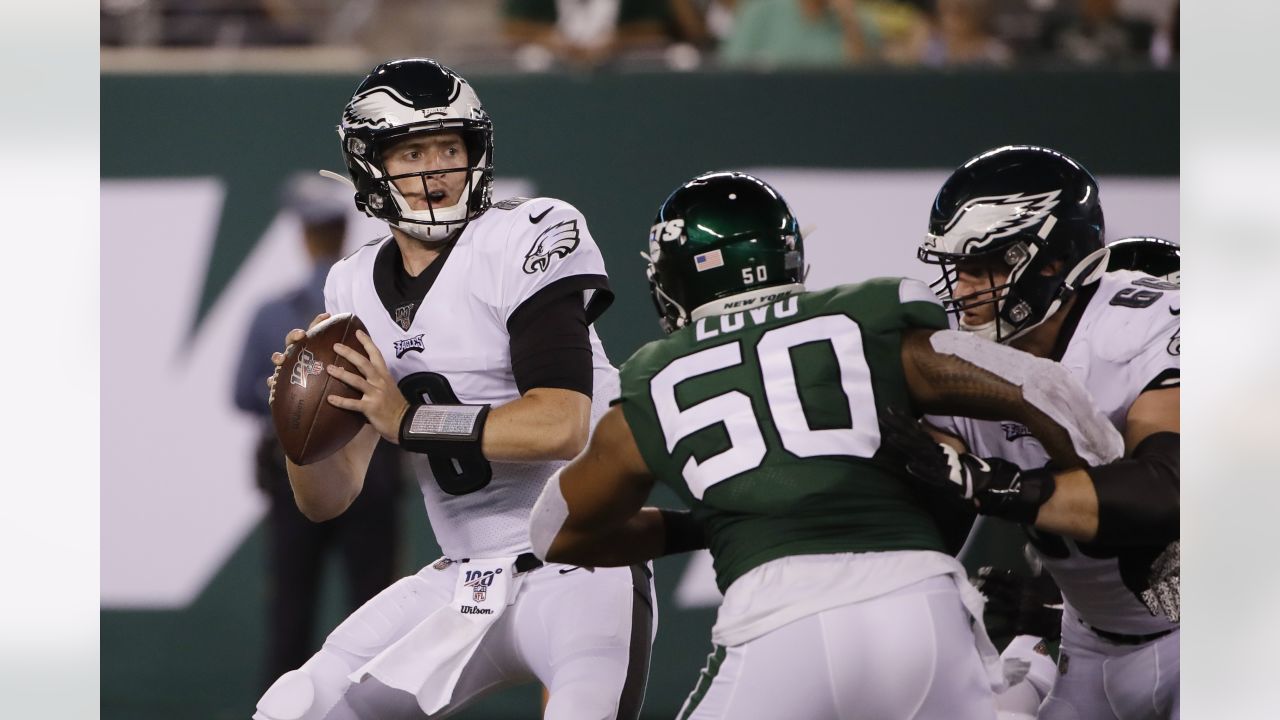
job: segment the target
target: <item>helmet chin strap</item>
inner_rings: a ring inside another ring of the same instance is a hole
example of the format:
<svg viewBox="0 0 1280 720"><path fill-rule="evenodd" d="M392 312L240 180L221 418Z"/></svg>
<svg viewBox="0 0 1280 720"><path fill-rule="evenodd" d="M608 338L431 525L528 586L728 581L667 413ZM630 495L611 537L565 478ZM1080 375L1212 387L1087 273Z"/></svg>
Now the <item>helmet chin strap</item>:
<svg viewBox="0 0 1280 720"><path fill-rule="evenodd" d="M1073 289L1078 289L1099 280L1106 271L1110 255L1110 247L1103 247L1091 253L1079 262L1064 279L1064 284Z"/></svg>
<svg viewBox="0 0 1280 720"><path fill-rule="evenodd" d="M441 249L455 236L446 232L446 228L460 228L465 227L465 223L447 226L429 226L409 224L390 224L390 226L403 232L423 244L429 249Z"/></svg>
<svg viewBox="0 0 1280 720"><path fill-rule="evenodd" d="M441 225L428 225L417 223L409 223L399 222L390 224L417 239L427 243L438 244L447 240L451 234L465 226L468 223L464 220L459 222L453 222ZM437 212L437 217L441 214Z"/></svg>
<svg viewBox="0 0 1280 720"><path fill-rule="evenodd" d="M1062 282L1065 292L1053 300L1044 314L1039 320L1005 334L1003 321L999 317L999 309L1003 307L1004 299L997 306L997 317L992 321L976 326L966 326L962 319L960 323L962 329L977 333L981 336L1006 344L1028 333L1051 318L1060 310L1065 299L1086 285L1097 282L1105 272L1111 249L1104 247L1089 254L1072 268Z"/></svg>
<svg viewBox="0 0 1280 720"><path fill-rule="evenodd" d="M322 177L339 182L349 187L354 191L356 188L354 183L348 176L324 169L319 169L318 174Z"/></svg>
<svg viewBox="0 0 1280 720"><path fill-rule="evenodd" d="M958 321L959 328L964 331L994 342L997 341L998 334L997 329L998 318L993 318L992 320L974 325L968 323L961 317Z"/></svg>
<svg viewBox="0 0 1280 720"><path fill-rule="evenodd" d="M401 223L388 223L417 239L430 243L445 242L453 232L467 225L468 197L463 197L451 207L434 210L435 221L447 223L433 225L411 222ZM404 218L426 222L432 222L432 210L416 211L410 209L407 201L393 183L388 183L391 187L391 193ZM344 184L355 190L355 185L350 178L328 170L322 169L318 171L321 176ZM472 171L473 176L479 171ZM469 190L465 195L469 196Z"/></svg>
<svg viewBox="0 0 1280 720"><path fill-rule="evenodd" d="M456 204L443 208L430 208L426 210L413 210L394 182L387 182L393 199L399 209L402 220L391 225L420 240L433 243L443 242L454 232L463 228L468 222L469 200L478 178L479 170L471 170L471 178Z"/></svg>
<svg viewBox="0 0 1280 720"><path fill-rule="evenodd" d="M683 307L666 293L662 290L661 286L655 283L652 288L662 301L671 305L676 311L676 316L671 328L667 332L673 332L683 327L687 322L687 315ZM651 281L652 281L653 271L651 264L649 272Z"/></svg>

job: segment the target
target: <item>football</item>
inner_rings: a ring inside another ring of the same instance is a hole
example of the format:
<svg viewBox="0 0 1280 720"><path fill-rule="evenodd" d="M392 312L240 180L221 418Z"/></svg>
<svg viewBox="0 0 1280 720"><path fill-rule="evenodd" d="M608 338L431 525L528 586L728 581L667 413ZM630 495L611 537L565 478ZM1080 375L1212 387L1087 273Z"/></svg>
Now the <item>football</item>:
<svg viewBox="0 0 1280 720"><path fill-rule="evenodd" d="M326 400L330 394L359 399L360 392L330 375L325 368L331 363L358 374L360 372L333 350L334 343L341 343L365 355L362 346L355 335L357 329L367 331L355 314L345 313L331 317L308 331L305 339L288 347L277 376L271 410L277 436L287 457L297 465L305 465L325 459L340 449L356 435L367 422L364 414L335 407Z"/></svg>

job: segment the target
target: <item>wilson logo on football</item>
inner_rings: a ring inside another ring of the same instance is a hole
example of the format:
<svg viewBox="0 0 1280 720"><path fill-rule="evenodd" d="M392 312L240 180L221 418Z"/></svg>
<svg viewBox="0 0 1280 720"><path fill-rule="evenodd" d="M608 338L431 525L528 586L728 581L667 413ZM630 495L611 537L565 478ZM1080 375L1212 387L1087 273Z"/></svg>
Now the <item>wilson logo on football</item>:
<svg viewBox="0 0 1280 720"><path fill-rule="evenodd" d="M306 389L308 376L321 374L323 368L323 364L315 360L314 356L309 350L302 350L299 355L299 358L292 369L290 383Z"/></svg>

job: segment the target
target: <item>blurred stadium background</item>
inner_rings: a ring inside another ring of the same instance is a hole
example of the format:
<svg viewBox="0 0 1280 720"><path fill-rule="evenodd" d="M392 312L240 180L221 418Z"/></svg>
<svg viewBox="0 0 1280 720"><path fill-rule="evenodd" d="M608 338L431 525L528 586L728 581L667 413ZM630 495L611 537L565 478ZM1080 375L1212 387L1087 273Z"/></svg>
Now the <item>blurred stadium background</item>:
<svg viewBox="0 0 1280 720"><path fill-rule="evenodd" d="M382 59L412 55L437 57L469 78L495 120L498 196L545 193L580 207L606 257L618 301L597 325L615 363L658 334L638 257L656 206L678 183L701 170L751 169L781 189L806 227L813 288L890 273L932 279L914 257L934 191L950 169L981 149L1010 142L1044 143L1076 157L1099 176L1112 238L1144 233L1178 241L1178 5L1172 0L582 0L101 0L101 202L103 379L101 613L102 718L125 720L246 718L257 695L265 596L262 498L252 481L254 422L231 406L232 372L253 307L300 282L306 271L295 220L279 210L280 187L294 171L342 170L333 126L362 74ZM717 597L705 556L666 558L657 565L661 617L645 717L671 717L691 687L707 651ZM399 561L407 574L437 556L417 497L403 504L409 537ZM495 696L461 715L464 719L537 717L537 690ZM330 578L321 625L331 628L340 618L337 579ZM377 236L382 227L353 212L352 244ZM180 426L164 411L178 399L202 411ZM120 348L150 347L160 363L142 366ZM154 390L141 398L128 390L141 385ZM166 273L145 272L161 261Z"/></svg>

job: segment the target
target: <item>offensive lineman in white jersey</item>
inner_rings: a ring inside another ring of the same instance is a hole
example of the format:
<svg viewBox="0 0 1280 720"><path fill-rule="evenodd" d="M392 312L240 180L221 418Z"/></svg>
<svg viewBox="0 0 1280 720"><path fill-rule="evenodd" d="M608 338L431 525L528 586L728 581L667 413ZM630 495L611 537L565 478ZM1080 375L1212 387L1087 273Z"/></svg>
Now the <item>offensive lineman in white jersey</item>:
<svg viewBox="0 0 1280 720"><path fill-rule="evenodd" d="M369 424L345 448L323 462L288 468L297 504L313 521L341 514L359 492L365 467L379 435L411 452L430 521L445 557L401 580L346 618L305 665L282 676L259 700L254 720L378 720L448 716L486 692L539 680L551 693L544 717L561 719L636 718L643 698L653 631L651 571L644 565L591 571L541 562L529 552L528 516L548 477L582 449L592 425L618 393L618 380L591 325L612 299L601 255L577 209L559 200L516 198L491 205L493 126L467 81L428 58L381 64L361 83L343 113L339 133L358 208L389 223L391 236L370 242L332 268L325 287L327 313L355 312L370 332L356 335L369 359L340 344L336 348L360 373L329 367L327 372L364 393L358 401L330 396L330 403L366 414Z"/></svg>
<svg viewBox="0 0 1280 720"><path fill-rule="evenodd" d="M1001 615L997 621L1017 632L1001 654L1010 688L997 696L1000 720L1033 720L1041 703L1052 687L1057 672L1046 643L1061 640L1062 597L1056 585L1042 570L1034 578L1022 578L1011 572L988 567L980 570L975 584L988 599L986 610L988 628L992 627L993 613ZM1108 271L1133 270L1176 284L1180 284L1180 249L1176 243L1153 236L1132 236L1109 242ZM1166 587L1177 588L1171 579L1165 579ZM1028 557L1034 566L1041 567L1039 560ZM1035 552L1028 544L1026 551Z"/></svg>
<svg viewBox="0 0 1280 720"><path fill-rule="evenodd" d="M1082 380L1100 409L1125 437L1125 456L1086 470L1055 474L1043 468L1048 458L1040 444L1016 423L928 417L929 423L950 437L951 444L934 445L910 425L892 421L892 440L916 457L908 467L913 474L963 498L969 509L1024 524L1041 560L1063 592L1064 608L1058 676L1037 717L1049 720L1129 720L1179 717L1179 619L1178 580L1180 303L1178 285L1134 271L1108 272L1097 184L1087 170L1058 152L1034 146L1006 146L978 155L959 168L942 187L932 208L929 234L918 252L923 261L943 265L946 300L962 329L1061 362Z"/></svg>

